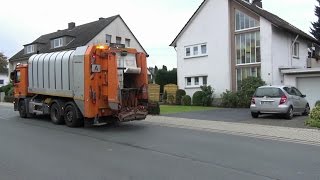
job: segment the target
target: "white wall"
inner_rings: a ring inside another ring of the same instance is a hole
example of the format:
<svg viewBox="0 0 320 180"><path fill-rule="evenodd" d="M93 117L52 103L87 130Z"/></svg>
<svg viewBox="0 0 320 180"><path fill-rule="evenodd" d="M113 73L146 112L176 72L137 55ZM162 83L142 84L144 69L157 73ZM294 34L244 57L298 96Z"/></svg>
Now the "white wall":
<svg viewBox="0 0 320 180"><path fill-rule="evenodd" d="M292 43L296 37L296 35L287 32L279 29L273 26L270 22L265 19L261 17L260 19L261 43L261 54L262 62L261 67L262 79L266 81L267 84L279 85L284 84L284 77L280 72L279 67L285 67L306 68L306 63L308 55L308 46L306 41L302 37L298 38L297 42L299 42L299 59L293 58L292 53Z"/></svg>
<svg viewBox="0 0 320 180"><path fill-rule="evenodd" d="M4 74L0 74L0 80L4 80L4 84L0 84L0 87L8 84L9 83L9 79L8 75Z"/></svg>
<svg viewBox="0 0 320 180"><path fill-rule="evenodd" d="M178 87L186 90L188 95L192 95L196 91L201 89L199 88L185 88L185 77L203 75L208 75L208 85L211 85L215 90L215 94L218 96L226 90L231 88L230 47L230 40L229 9L228 0L209 0L193 21L191 22L177 42L177 48L176 46L177 54L178 80ZM199 44L202 43L207 43L207 48L208 56L204 57L201 57L185 59L185 46Z"/></svg>
<svg viewBox="0 0 320 180"><path fill-rule="evenodd" d="M143 49L130 31L126 26L124 22L122 21L120 17L117 17L116 19L103 30L94 38L86 45L98 44L100 43L105 44L106 42L106 34L107 34L112 36L111 43L116 43L116 37L121 37L122 39L122 44L125 44L125 38L130 39L130 43L132 48L136 48L138 52L144 52L146 53Z"/></svg>
<svg viewBox="0 0 320 180"><path fill-rule="evenodd" d="M260 18L260 33L261 53L261 76L264 81L268 84L273 84L272 78L273 73L272 62L272 38L272 24L267 20L261 17Z"/></svg>

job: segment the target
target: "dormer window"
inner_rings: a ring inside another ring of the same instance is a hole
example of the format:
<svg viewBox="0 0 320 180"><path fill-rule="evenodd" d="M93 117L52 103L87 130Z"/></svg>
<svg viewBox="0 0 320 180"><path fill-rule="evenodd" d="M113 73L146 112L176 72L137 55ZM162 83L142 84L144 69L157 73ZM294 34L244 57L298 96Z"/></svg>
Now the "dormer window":
<svg viewBox="0 0 320 180"><path fill-rule="evenodd" d="M34 53L35 51L34 45L30 45L26 46L26 54Z"/></svg>
<svg viewBox="0 0 320 180"><path fill-rule="evenodd" d="M53 44L53 48L58 48L63 46L63 38L59 38L52 40L54 41Z"/></svg>

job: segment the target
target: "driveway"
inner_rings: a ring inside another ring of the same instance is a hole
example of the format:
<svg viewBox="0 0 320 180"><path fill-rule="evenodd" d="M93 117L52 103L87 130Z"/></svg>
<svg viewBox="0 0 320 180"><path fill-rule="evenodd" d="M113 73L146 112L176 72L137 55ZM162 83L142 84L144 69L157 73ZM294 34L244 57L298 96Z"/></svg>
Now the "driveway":
<svg viewBox="0 0 320 180"><path fill-rule="evenodd" d="M291 120L287 120L279 116L267 115L265 115L261 116L257 119L252 118L249 109L230 109L220 108L222 109L217 109L206 111L202 111L182 113L171 114L167 115L163 115L163 116L172 117L185 118L189 119L210 120L214 121L233 122L243 123L256 124L268 125L277 126L292 127L303 128L307 128L305 127L304 123L308 117L306 116L296 116Z"/></svg>

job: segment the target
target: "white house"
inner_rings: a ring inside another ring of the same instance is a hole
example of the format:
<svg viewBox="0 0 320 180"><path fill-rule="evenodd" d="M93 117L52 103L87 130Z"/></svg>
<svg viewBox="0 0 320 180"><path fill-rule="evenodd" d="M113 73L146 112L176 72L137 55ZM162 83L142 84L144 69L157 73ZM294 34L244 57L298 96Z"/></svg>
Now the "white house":
<svg viewBox="0 0 320 180"><path fill-rule="evenodd" d="M178 83L179 88L185 89L188 95L192 95L196 91L200 90L201 85L210 85L215 89L215 93L219 95L228 90L236 91L240 82L249 76L259 76L268 84L283 84L296 85L295 80L284 82L287 79L284 70L296 69L309 70L307 65L308 55L308 48L315 46L318 42L317 40L275 15L263 9L261 0L253 0L253 3L248 0L204 0L197 10L190 19L171 44L175 48L177 53ZM317 89L320 93L320 83L319 79L311 79L319 84L313 83L312 88ZM313 71L313 76L320 77L320 71Z"/></svg>
<svg viewBox="0 0 320 180"><path fill-rule="evenodd" d="M141 52L147 53L144 49L120 15L116 15L108 18L100 18L96 21L84 24L78 26L73 22L68 23L67 29L61 30L41 36L30 44L26 44L22 50L9 59L9 68L10 72L13 70L17 63L27 63L29 57L36 53L46 53L65 50L74 49L80 46L90 45L97 44L108 44L112 43L117 44L122 44L126 47L134 48Z"/></svg>
<svg viewBox="0 0 320 180"><path fill-rule="evenodd" d="M0 73L0 87L1 87L8 84L9 82L9 78L7 73Z"/></svg>

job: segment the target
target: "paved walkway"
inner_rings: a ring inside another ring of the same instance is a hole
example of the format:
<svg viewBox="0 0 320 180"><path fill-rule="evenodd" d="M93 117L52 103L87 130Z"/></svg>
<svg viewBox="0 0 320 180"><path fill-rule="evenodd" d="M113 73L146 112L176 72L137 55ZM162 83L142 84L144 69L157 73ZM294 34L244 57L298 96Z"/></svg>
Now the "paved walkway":
<svg viewBox="0 0 320 180"><path fill-rule="evenodd" d="M14 108L13 107L13 103L1 102L0 103L0 109L1 107L1 106L10 107Z"/></svg>
<svg viewBox="0 0 320 180"><path fill-rule="evenodd" d="M320 146L320 130L314 129L305 129L297 128L281 127L262 125L250 124L216 121L199 120L193 119L187 119L171 117L155 116L150 116L143 122L166 126L180 128L185 128L189 129L200 130L237 135L250 137L290 142L305 144L315 145Z"/></svg>

